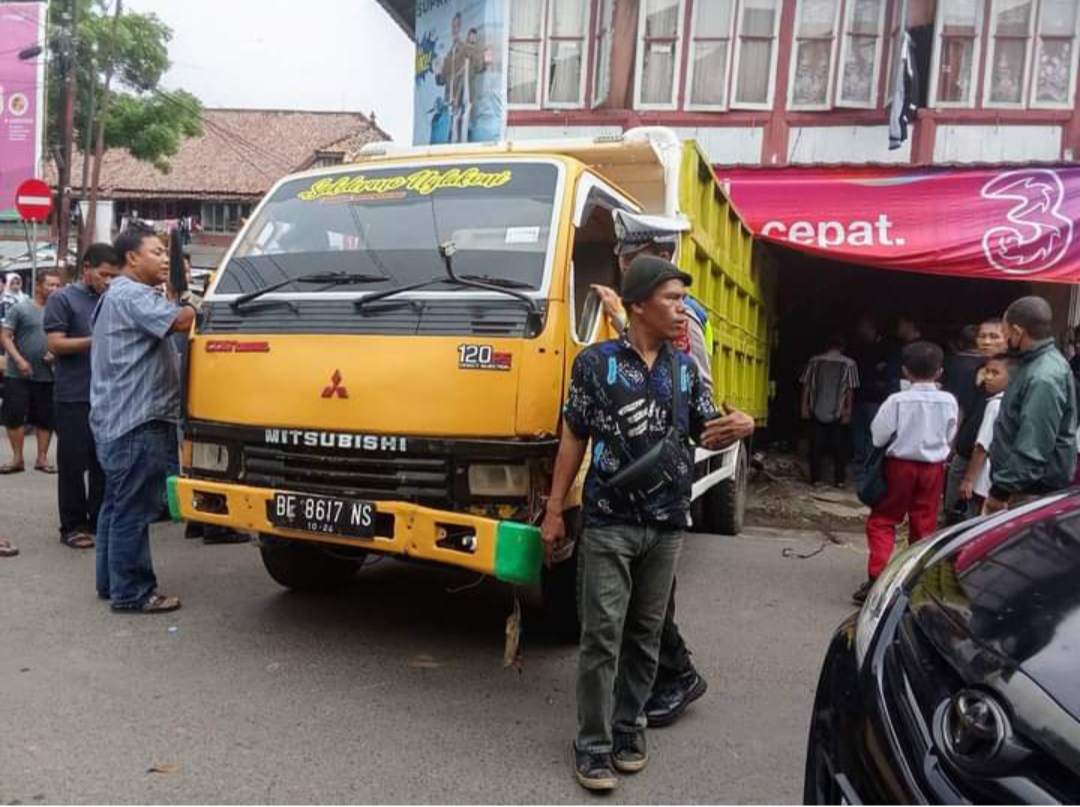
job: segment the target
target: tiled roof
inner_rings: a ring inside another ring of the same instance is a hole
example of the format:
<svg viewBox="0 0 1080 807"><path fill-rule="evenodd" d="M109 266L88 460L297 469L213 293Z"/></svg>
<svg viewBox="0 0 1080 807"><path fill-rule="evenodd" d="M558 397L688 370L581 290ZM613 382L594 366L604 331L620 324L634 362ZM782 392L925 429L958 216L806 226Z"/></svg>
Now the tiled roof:
<svg viewBox="0 0 1080 807"><path fill-rule="evenodd" d="M275 181L285 174L308 167L318 151L353 151L368 142L389 139L367 116L355 113L313 112L275 110L205 109L202 136L185 140L177 154L170 158L168 173L163 173L151 164L136 159L123 149L110 149L103 159L101 185L103 198L256 198L264 194ZM79 186L82 169L81 154L73 160L73 184ZM50 165L50 183L55 185L54 167ZM339 144L347 144L349 149L339 148Z"/></svg>

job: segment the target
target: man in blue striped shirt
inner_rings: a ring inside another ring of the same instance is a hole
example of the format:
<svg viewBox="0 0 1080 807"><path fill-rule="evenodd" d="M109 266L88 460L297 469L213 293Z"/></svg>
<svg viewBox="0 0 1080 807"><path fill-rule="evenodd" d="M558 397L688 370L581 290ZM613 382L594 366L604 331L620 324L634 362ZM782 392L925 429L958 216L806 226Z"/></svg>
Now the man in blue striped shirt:
<svg viewBox="0 0 1080 807"><path fill-rule="evenodd" d="M111 600L113 610L148 613L179 609L179 598L158 595L150 551L149 528L160 513L169 452L175 450L175 431L180 405L179 359L170 334L189 330L196 314L190 303L168 301L157 289L168 279L168 250L152 230L129 228L116 239L115 248L123 265L123 273L113 281L94 313L91 358L91 424L106 482L105 496L98 522L97 561L97 591L100 598Z"/></svg>

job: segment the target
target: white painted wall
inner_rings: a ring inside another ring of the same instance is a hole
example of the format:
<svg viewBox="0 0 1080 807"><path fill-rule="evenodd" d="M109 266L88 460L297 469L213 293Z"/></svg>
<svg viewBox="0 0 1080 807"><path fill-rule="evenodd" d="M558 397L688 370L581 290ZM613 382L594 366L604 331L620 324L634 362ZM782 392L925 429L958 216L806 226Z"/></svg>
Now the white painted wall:
<svg viewBox="0 0 1080 807"><path fill-rule="evenodd" d="M889 126L819 126L814 127L794 127L790 130L788 159L791 164L902 164L911 162L911 134L899 149L889 150Z"/></svg>
<svg viewBox="0 0 1080 807"><path fill-rule="evenodd" d="M1061 153L1063 132L1060 126L1035 126L1013 125L987 126L965 125L946 125L937 127L933 160L937 163L987 163L1041 161L1057 161L1061 159Z"/></svg>
<svg viewBox="0 0 1080 807"><path fill-rule="evenodd" d="M506 140L530 140L545 139L550 140L562 138L589 138L622 134L623 129L619 126L522 126L507 126Z"/></svg>
<svg viewBox="0 0 1080 807"><path fill-rule="evenodd" d="M676 127L675 131L682 140L692 139L697 141L711 163L715 164L732 165L747 164L756 165L761 163L764 133L761 127Z"/></svg>
<svg viewBox="0 0 1080 807"><path fill-rule="evenodd" d="M760 127L673 127L679 138L684 140L691 139L698 142L711 163L730 165L761 163L763 131ZM508 126L507 140L554 139L566 137L592 137L616 135L624 131L618 126Z"/></svg>

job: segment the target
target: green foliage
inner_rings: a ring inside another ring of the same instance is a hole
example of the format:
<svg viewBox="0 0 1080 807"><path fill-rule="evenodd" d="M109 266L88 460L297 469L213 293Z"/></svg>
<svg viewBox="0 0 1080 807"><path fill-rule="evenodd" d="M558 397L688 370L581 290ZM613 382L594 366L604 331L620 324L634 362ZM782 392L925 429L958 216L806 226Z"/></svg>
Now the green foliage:
<svg viewBox="0 0 1080 807"><path fill-rule="evenodd" d="M183 139L201 134L201 105L197 98L184 90L164 91L158 86L169 67L168 47L172 31L158 16L125 10L115 25L111 0L50 0L50 63L48 89L50 146L59 146L63 108L63 61L72 2L79 2L78 39L76 44L77 82L75 109L75 143L82 149L89 131L92 137L100 110L106 72L112 66L111 99L106 124L106 145L126 148L137 158L154 164L163 171L167 170L169 158L176 153Z"/></svg>

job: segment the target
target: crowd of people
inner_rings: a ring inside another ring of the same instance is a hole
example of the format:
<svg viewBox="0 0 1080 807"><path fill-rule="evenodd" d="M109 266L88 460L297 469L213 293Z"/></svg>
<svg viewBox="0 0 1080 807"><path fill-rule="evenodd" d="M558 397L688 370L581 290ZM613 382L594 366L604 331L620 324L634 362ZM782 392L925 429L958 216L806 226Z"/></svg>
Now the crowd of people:
<svg viewBox="0 0 1080 807"><path fill-rule="evenodd" d="M811 359L803 375L802 417L811 423L809 466L812 485L822 484L824 459L832 458L835 485L844 487L849 444L852 448L857 472L870 473L875 450L880 454L884 493L873 501L865 529L869 548L868 578L852 596L862 603L893 552L897 527L907 521L909 541L919 541L943 523L954 523L1001 510L1074 484L1077 464L1077 392L1079 361L1068 362L1053 340L1053 312L1048 302L1040 297L1024 297L1014 302L1003 315L961 328L947 355L940 346L924 339L914 319L900 319L895 347L885 342L872 318L861 319L850 354L843 336L829 337L825 351Z"/></svg>
<svg viewBox="0 0 1080 807"><path fill-rule="evenodd" d="M97 549L97 594L116 610L150 612L179 608L179 600L157 594L149 544L149 525L169 517L164 495L166 474L179 472L180 341L194 320L193 304L167 289L168 255L162 239L150 228L133 226L122 232L114 244L91 244L82 257L80 279L65 286L57 269L37 272L33 297L19 296L18 275L8 276L1 304L0 343L6 353L3 404L0 412L12 450L12 459L0 466L0 476L21 473L29 468L24 458L25 428L34 428L37 452L34 470L56 475L60 543L75 550ZM189 524L185 535L210 543L239 543L251 537L228 529ZM18 549L7 539L0 540L0 557L16 556ZM49 449L54 431L57 439L55 468L49 461Z"/></svg>

